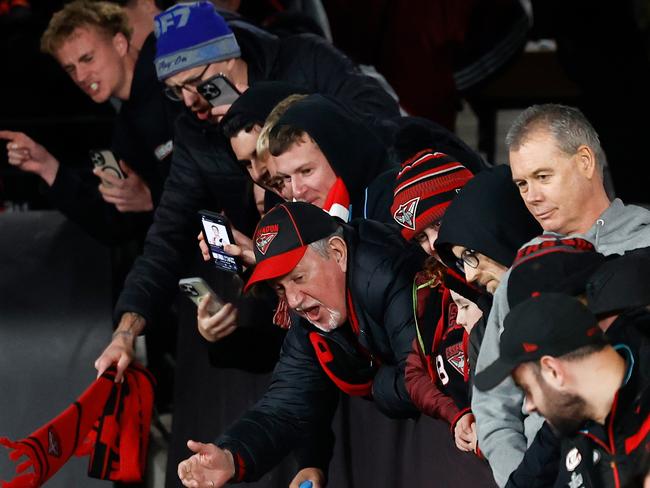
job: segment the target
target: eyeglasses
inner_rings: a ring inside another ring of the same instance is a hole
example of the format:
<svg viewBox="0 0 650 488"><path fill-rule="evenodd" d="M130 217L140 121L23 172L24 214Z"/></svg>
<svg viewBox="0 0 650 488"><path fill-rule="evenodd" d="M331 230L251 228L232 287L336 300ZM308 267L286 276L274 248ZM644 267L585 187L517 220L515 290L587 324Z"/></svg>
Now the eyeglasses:
<svg viewBox="0 0 650 488"><path fill-rule="evenodd" d="M173 101L183 101L183 93L182 93L184 89L193 93L196 93L196 88L204 81L203 77L212 63L206 65L202 72L197 76L185 81L179 85L168 86L163 90L166 96Z"/></svg>
<svg viewBox="0 0 650 488"><path fill-rule="evenodd" d="M461 254L461 257L457 259L456 264L457 268L464 273L464 265L466 264L472 268L476 269L479 264L479 259L477 255L477 251L470 249L464 249Z"/></svg>

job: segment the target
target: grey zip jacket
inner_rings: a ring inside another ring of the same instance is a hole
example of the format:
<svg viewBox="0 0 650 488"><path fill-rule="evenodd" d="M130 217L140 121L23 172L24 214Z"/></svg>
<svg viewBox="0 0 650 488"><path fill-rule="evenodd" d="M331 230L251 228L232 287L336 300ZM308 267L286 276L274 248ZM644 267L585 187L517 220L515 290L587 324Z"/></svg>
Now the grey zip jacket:
<svg viewBox="0 0 650 488"><path fill-rule="evenodd" d="M505 486L510 475L518 466L523 459L524 453L543 423L543 418L537 414L528 415L524 410L524 394L509 378L493 389L483 392L473 388L472 410L475 415L478 435L478 445L490 464L495 480L500 487ZM627 251L650 246L650 211L634 205L624 205L620 199L615 199L596 221L586 234L574 235L588 240L594 244L597 251L605 255L622 254ZM496 291L486 330L477 361L476 372L481 371L497 359L499 352L499 342L504 320L509 311L507 287L510 270L507 271ZM537 237L521 247L542 242L543 238Z"/></svg>

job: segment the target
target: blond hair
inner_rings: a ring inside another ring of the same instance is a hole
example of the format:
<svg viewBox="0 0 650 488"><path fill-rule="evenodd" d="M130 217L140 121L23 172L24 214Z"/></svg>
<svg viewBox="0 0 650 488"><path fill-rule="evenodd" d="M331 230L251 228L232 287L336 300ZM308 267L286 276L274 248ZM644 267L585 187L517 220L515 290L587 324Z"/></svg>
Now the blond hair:
<svg viewBox="0 0 650 488"><path fill-rule="evenodd" d="M54 56L61 46L75 30L82 27L93 26L111 37L121 33L130 41L132 33L132 29L129 23L128 18L122 7L113 3L102 1L76 0L65 5L64 8L54 14L41 38L41 51Z"/></svg>
<svg viewBox="0 0 650 488"><path fill-rule="evenodd" d="M281 101L275 106L268 116L260 132L256 146L256 151L258 159L265 160L270 156L270 151L269 147L270 143L270 133L280 119L288 109L292 105L306 98L309 95L301 94L292 94Z"/></svg>

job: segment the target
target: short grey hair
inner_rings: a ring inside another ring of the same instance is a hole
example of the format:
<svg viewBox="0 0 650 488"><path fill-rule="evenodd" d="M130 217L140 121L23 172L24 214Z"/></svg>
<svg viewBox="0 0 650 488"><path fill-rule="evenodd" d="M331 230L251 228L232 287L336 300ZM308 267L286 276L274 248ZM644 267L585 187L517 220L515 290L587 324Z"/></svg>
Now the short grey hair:
<svg viewBox="0 0 650 488"><path fill-rule="evenodd" d="M516 151L536 132L545 131L554 137L558 149L568 155L574 155L582 144L591 148L595 155L597 167L601 176L606 163L606 157L601 145L598 133L584 115L578 108L557 104L543 104L532 106L523 111L512 124L505 138L505 144L509 151Z"/></svg>
<svg viewBox="0 0 650 488"><path fill-rule="evenodd" d="M338 237L343 238L344 232L343 227L339 226L335 232L328 236L317 241L310 243L309 246L316 252L324 258L327 259L329 258L329 240L334 237Z"/></svg>

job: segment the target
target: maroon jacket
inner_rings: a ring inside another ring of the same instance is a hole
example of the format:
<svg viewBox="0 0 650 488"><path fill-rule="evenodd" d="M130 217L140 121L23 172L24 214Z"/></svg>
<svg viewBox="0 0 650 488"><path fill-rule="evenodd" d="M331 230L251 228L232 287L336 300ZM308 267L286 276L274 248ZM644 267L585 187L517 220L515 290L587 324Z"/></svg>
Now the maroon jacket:
<svg viewBox="0 0 650 488"><path fill-rule="evenodd" d="M420 411L429 416L442 419L450 424L452 431L459 418L469 411L468 385L467 334L456 322L457 307L452 300L449 291L442 283L427 282L423 274L418 274L414 284L414 311L416 315L417 336L413 343L412 350L407 359L405 374L406 387L413 402Z"/></svg>

